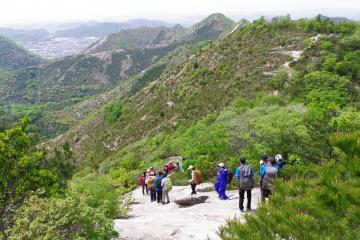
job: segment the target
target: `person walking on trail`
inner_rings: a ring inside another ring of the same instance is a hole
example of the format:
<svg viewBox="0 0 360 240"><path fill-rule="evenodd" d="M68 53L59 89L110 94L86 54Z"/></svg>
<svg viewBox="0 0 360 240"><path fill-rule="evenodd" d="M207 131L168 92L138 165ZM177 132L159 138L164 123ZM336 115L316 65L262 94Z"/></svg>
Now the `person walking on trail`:
<svg viewBox="0 0 360 240"><path fill-rule="evenodd" d="M156 177L154 182L154 186L156 193L156 197L157 203L162 203L162 189L161 182L162 184L163 173L160 171Z"/></svg>
<svg viewBox="0 0 360 240"><path fill-rule="evenodd" d="M171 180L169 176L164 176L161 183L162 189L162 202L163 204L167 204L170 203L169 192L170 191L172 190L172 184ZM166 201L165 203L165 199L166 197Z"/></svg>
<svg viewBox="0 0 360 240"><path fill-rule="evenodd" d="M246 191L247 199L247 211L251 211L251 192L254 187L255 184L254 179L254 171L252 167L246 164L246 158L244 157L240 157L240 165L236 170L236 178L238 179L239 185L239 208L242 213L244 210L244 203L245 193Z"/></svg>
<svg viewBox="0 0 360 240"><path fill-rule="evenodd" d="M156 193L154 185L155 180L155 176L154 173L150 173L149 179L148 177L146 184L148 185L148 187L150 192L150 196L151 202L157 201L156 200Z"/></svg>
<svg viewBox="0 0 360 240"><path fill-rule="evenodd" d="M227 181L228 175L228 171L225 167L224 163L220 163L218 164L219 170L217 176L218 176L217 181L217 191L221 200L227 200L228 198L227 194L226 196Z"/></svg>
<svg viewBox="0 0 360 240"><path fill-rule="evenodd" d="M262 189L264 174L265 176L267 162L268 160L268 156L266 155L261 155L260 160L260 169L259 173L260 179L260 189L261 199L264 199L263 194L263 187Z"/></svg>
<svg viewBox="0 0 360 240"><path fill-rule="evenodd" d="M188 168L188 170L191 170L191 179L189 181L191 185L191 191L192 189L191 195L196 194L197 194L196 190L196 186L200 184L201 184L201 174L199 170L196 170L194 166L190 165Z"/></svg>
<svg viewBox="0 0 360 240"><path fill-rule="evenodd" d="M263 190L262 201L265 201L265 198L269 198L271 195L275 179L276 179L278 175L278 171L277 164L275 158L272 158L272 157L268 159L268 162L266 166L265 171L265 173L263 169L262 176L263 174L262 188Z"/></svg>
<svg viewBox="0 0 360 240"><path fill-rule="evenodd" d="M144 196L146 191L147 192L145 189L145 183L146 175L146 171L144 171L140 177L139 180L139 184L142 188L142 192Z"/></svg>

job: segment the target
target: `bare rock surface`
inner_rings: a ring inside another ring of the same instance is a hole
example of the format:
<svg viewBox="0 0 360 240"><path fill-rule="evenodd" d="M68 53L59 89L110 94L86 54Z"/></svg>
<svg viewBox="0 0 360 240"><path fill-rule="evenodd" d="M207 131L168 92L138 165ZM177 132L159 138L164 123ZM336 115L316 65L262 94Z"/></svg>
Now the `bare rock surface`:
<svg viewBox="0 0 360 240"><path fill-rule="evenodd" d="M219 240L217 233L219 226L225 224L227 219L232 218L237 218L243 222L245 213L241 213L238 206L239 196L237 190L226 191L230 200L219 200L216 192L198 192L197 197L206 198L205 202L191 206L181 207L174 203L174 201L193 197L190 194L191 191L190 186L175 186L169 194L171 203L164 205L150 202L150 196L143 196L140 188L132 192L133 198L135 203L132 207L129 218L115 220L115 230L119 232L121 240L187 240L191 239L198 240ZM258 188L254 188L252 195L252 208L256 210L260 197L260 192ZM213 184L203 184L198 186L199 190L204 189L208 189Z"/></svg>

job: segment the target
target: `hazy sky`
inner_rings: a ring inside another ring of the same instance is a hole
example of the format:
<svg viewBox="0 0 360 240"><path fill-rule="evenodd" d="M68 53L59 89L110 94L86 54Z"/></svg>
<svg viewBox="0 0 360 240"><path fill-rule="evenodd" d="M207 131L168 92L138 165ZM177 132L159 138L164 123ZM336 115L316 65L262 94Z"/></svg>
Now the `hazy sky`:
<svg viewBox="0 0 360 240"><path fill-rule="evenodd" d="M24 23L85 21L92 20L123 20L133 18L148 18L175 21L191 16L198 15L204 15L216 12L221 12L228 15L237 15L245 13L264 12L288 12L311 9L360 9L360 0L0 0L0 25Z"/></svg>

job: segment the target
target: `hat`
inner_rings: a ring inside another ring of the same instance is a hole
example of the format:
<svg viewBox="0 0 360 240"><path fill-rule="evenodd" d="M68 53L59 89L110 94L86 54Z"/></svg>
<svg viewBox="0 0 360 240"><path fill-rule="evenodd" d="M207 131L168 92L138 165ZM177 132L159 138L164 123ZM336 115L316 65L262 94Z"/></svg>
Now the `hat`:
<svg viewBox="0 0 360 240"><path fill-rule="evenodd" d="M191 164L188 168L188 170L190 170L194 168Z"/></svg>
<svg viewBox="0 0 360 240"><path fill-rule="evenodd" d="M265 162L268 158L268 156L264 154L265 155L261 155L260 159L265 160Z"/></svg>
<svg viewBox="0 0 360 240"><path fill-rule="evenodd" d="M275 160L278 161L284 159L281 157L283 156L279 154L275 156Z"/></svg>
<svg viewBox="0 0 360 240"><path fill-rule="evenodd" d="M219 163L218 166L223 168L224 167L224 163Z"/></svg>

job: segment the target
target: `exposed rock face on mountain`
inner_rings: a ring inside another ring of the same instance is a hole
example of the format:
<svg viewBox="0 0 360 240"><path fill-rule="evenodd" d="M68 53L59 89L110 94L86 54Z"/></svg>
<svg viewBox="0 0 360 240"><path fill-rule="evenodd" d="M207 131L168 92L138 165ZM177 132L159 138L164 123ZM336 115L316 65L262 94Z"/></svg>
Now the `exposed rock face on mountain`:
<svg viewBox="0 0 360 240"><path fill-rule="evenodd" d="M207 198L206 202L184 208L175 204L174 201L185 198L190 197L190 186L175 186L170 192L170 204L163 205L155 203L150 203L150 196L143 196L139 188L133 191L132 194L135 203L132 207L129 218L115 220L115 228L121 235L121 239L136 240L145 239L168 240L180 240L197 239L201 240L210 239L215 240L220 239L217 233L219 226L226 223L226 220L235 218L243 222L245 221L245 213L241 213L238 207L239 196L237 190L227 191L230 200L219 200L216 191L198 193L198 198ZM255 210L259 203L260 192L258 188L255 188L252 193L252 206ZM212 184L203 184L206 186L212 186ZM197 187L202 190L202 184Z"/></svg>
<svg viewBox="0 0 360 240"><path fill-rule="evenodd" d="M24 68L37 65L42 62L41 58L31 54L24 49L18 46L10 40L0 36L0 68L11 69L15 69Z"/></svg>

